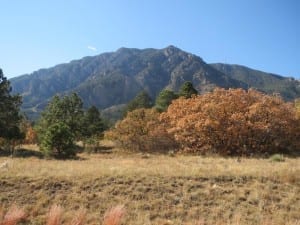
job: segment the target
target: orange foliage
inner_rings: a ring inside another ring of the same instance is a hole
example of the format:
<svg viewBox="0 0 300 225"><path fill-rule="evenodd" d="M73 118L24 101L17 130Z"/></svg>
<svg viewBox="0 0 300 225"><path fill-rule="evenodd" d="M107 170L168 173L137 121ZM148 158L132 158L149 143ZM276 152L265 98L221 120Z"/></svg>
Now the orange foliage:
<svg viewBox="0 0 300 225"><path fill-rule="evenodd" d="M26 130L25 137L25 141L24 139L25 144L33 144L37 143L37 134L33 128L31 127L33 126L28 126Z"/></svg>
<svg viewBox="0 0 300 225"><path fill-rule="evenodd" d="M117 141L122 147L133 150L140 151L167 151L171 149L175 148L176 144L174 139L172 135L168 134L166 130L159 120L159 114L156 110L152 109L137 109L127 114L126 118L116 124L114 129L106 132L105 137Z"/></svg>
<svg viewBox="0 0 300 225"><path fill-rule="evenodd" d="M196 96L189 99L180 98L172 102L167 111L161 114L161 122L168 124L168 132L173 135L180 144L183 151L203 154L210 153L216 153L224 155L247 155L278 152L285 153L292 151L299 151L300 147L300 141L299 120L296 115L296 111L292 104L285 103L281 98L274 96L268 96L254 90L231 89L227 90L221 89L215 89L212 93Z"/></svg>
<svg viewBox="0 0 300 225"><path fill-rule="evenodd" d="M300 119L300 98L299 98L295 100L295 107L297 111L298 116Z"/></svg>

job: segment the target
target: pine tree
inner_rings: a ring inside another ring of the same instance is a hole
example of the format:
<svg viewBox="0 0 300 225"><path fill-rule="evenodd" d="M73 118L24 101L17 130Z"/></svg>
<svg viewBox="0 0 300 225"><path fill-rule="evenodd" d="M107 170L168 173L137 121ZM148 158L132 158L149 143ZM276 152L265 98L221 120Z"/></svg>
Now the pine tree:
<svg viewBox="0 0 300 225"><path fill-rule="evenodd" d="M185 82L180 88L179 92L179 96L186 97L184 98L189 98L193 95L197 95L198 94L197 90L193 87L193 84L189 81Z"/></svg>
<svg viewBox="0 0 300 225"><path fill-rule="evenodd" d="M136 109L145 108L149 108L153 107L153 102L151 98L147 92L145 91L141 91L141 92L137 94L135 98L127 104L124 115L126 116L127 113L132 111Z"/></svg>
<svg viewBox="0 0 300 225"><path fill-rule="evenodd" d="M165 89L161 91L157 97L155 103L155 108L160 112L166 111L166 110L173 100L178 98L178 95L177 95L172 91Z"/></svg>
<svg viewBox="0 0 300 225"><path fill-rule="evenodd" d="M88 138L94 136L101 136L105 128L104 122L99 111L95 106L91 106L85 113L84 118L84 136Z"/></svg>
<svg viewBox="0 0 300 225"><path fill-rule="evenodd" d="M20 106L22 102L21 100L21 96L17 95L11 95L11 91L12 89L9 82L6 77L5 78L1 69L0 70L0 138L2 138L8 140L14 140L23 138L23 136L21 132L19 127L22 117L20 113Z"/></svg>
<svg viewBox="0 0 300 225"><path fill-rule="evenodd" d="M67 158L72 157L76 155L74 140L74 136L69 126L62 122L56 122L48 127L45 132L42 141L40 145L41 149L41 150L45 156L50 157L63 158Z"/></svg>
<svg viewBox="0 0 300 225"><path fill-rule="evenodd" d="M66 124L72 131L77 140L82 136L82 126L84 114L83 103L80 97L75 93L70 94L72 95L62 97L54 96L44 111L43 111L40 119L38 125L41 129L40 130L41 133L46 128L53 124L58 122L62 122Z"/></svg>
<svg viewBox="0 0 300 225"><path fill-rule="evenodd" d="M82 137L84 131L83 126L83 120L84 116L83 103L79 96L75 93L65 97L54 96L42 114L37 126L39 143L43 152L46 155L57 157L67 157L75 155L75 151L71 149L74 145L73 141L78 140ZM59 138L63 135L63 139Z"/></svg>

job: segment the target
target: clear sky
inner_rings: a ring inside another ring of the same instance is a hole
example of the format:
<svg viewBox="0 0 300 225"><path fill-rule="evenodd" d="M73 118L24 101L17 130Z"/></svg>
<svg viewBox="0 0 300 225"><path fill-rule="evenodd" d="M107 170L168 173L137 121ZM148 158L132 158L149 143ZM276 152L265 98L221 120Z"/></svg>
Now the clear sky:
<svg viewBox="0 0 300 225"><path fill-rule="evenodd" d="M174 45L184 50L200 56L208 63L220 62L245 65L252 68L283 75L300 78L300 0L177 0L0 0L0 65L5 75L9 78L76 59L89 55L94 55L109 51L114 51L121 47L148 48L163 48L169 45Z"/></svg>

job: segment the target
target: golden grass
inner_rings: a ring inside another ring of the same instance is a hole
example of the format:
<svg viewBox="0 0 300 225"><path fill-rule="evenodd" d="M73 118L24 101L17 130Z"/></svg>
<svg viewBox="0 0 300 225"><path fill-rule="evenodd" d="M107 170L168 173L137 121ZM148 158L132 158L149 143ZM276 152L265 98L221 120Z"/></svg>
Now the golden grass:
<svg viewBox="0 0 300 225"><path fill-rule="evenodd" d="M215 224L262 224L296 224L300 219L300 158L287 158L282 162L273 162L268 159L244 159L238 160L234 158L208 157L177 155L173 157L162 155L150 155L146 157L139 154L125 154L114 152L107 154L81 154L79 160L67 160L63 161L38 159L34 157L24 158L18 158L0 157L0 163L8 161L8 169L0 171L0 205L7 207L15 202L24 207L29 214L29 220L36 224L45 224L47 209L54 204L59 204L67 210L59 223L76 225L105 223L105 212L117 205L123 204L125 208L119 207L112 218L122 218L122 224L139 225L172 224L176 225ZM126 207L126 218L123 214ZM83 207L86 211L80 211Z"/></svg>
<svg viewBox="0 0 300 225"><path fill-rule="evenodd" d="M285 182L296 182L300 176L300 159L288 158L283 162L272 162L267 159L244 159L240 162L233 158L202 157L198 156L183 156L171 157L163 155L152 155L148 158L144 158L139 155L84 155L80 155L84 160L67 160L63 161L49 160L45 160L33 158L25 159L19 158L9 159L9 170L1 172L0 177L6 176L11 177L32 177L36 178L41 177L72 178L89 178L97 176L108 176L112 174L115 176L130 176L142 174L148 176L163 175L164 177L183 176L201 176L205 177L228 176L250 176L264 178L269 178ZM0 163L7 160L0 158Z"/></svg>

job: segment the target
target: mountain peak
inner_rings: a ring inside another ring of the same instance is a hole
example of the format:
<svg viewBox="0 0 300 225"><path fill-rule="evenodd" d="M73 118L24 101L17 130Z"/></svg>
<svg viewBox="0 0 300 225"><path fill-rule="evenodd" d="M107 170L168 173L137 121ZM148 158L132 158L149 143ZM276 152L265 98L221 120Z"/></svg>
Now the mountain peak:
<svg viewBox="0 0 300 225"><path fill-rule="evenodd" d="M170 45L168 46L164 49L176 50L180 50L180 51L182 50L177 47L173 45Z"/></svg>
<svg viewBox="0 0 300 225"><path fill-rule="evenodd" d="M139 49L135 48L132 48L122 47L116 50L118 51L115 52L122 52L135 51Z"/></svg>
<svg viewBox="0 0 300 225"><path fill-rule="evenodd" d="M168 88L176 92L185 81L191 81L199 92L202 93L212 90L215 86L227 88L241 87L245 88L252 87L264 90L268 93L278 92L283 94L287 99L292 99L300 96L300 86L297 82L279 78L268 74L246 68L232 67L225 71L224 66L212 65L208 65L198 56L180 49L172 45L160 49L146 48L148 49L126 48L119 48L116 52L104 53L100 55L87 57L50 68L39 70L27 76L22 76L12 79L11 82L14 92L23 95L23 109L31 119L44 108L53 95L63 93L77 92L84 102L86 106L94 105L103 109L116 105L125 104L129 101L141 90L147 90L152 98L154 99L162 89Z"/></svg>
<svg viewBox="0 0 300 225"><path fill-rule="evenodd" d="M170 45L166 47L167 48L162 49L165 55L168 57L172 55L180 53L184 53L185 52L180 49L172 45Z"/></svg>

